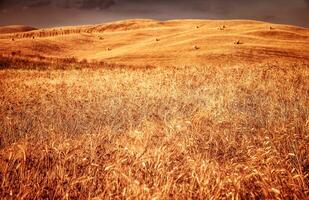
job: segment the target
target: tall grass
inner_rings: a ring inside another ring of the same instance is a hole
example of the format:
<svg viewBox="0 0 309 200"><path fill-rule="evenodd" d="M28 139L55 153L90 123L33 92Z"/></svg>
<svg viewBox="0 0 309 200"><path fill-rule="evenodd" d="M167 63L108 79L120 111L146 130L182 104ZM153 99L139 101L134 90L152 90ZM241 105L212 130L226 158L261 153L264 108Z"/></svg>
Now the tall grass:
<svg viewBox="0 0 309 200"><path fill-rule="evenodd" d="M42 71L4 68L0 73L0 131L1 135L0 166L0 194L1 198L38 199L218 199L304 199L308 197L309 173L309 65L301 63L293 65L220 66L155 68L144 69L99 67L62 70L51 69Z"/></svg>

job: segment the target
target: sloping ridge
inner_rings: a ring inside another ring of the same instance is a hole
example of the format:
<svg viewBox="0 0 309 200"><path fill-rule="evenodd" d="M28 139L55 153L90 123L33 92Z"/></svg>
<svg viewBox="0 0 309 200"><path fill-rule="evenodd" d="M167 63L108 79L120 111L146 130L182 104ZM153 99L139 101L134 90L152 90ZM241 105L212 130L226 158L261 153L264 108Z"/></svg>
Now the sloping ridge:
<svg viewBox="0 0 309 200"><path fill-rule="evenodd" d="M19 26L21 25L12 26L0 27L0 38L4 39L13 38L21 38L44 37L50 37L67 35L71 34L90 33L97 33L110 32L123 31L143 29L147 29L164 27L171 27L196 25L201 24L202 26L206 24L210 27L220 26L220 24L226 23L232 26L241 26L248 25L246 26L257 25L266 25L267 23L258 21L250 20L174 20L162 21L147 19L132 19L130 20L123 20L114 22L95 25L77 26L71 26L55 28L39 29L27 26ZM308 30L300 27L293 26L289 26L285 25L283 30L281 28L269 31L265 30L254 30L247 32L247 35L269 38L286 39L308 39Z"/></svg>
<svg viewBox="0 0 309 200"><path fill-rule="evenodd" d="M309 36L307 33L307 35L290 31L280 30L273 30L269 31L263 30L259 30L255 31L251 31L246 34L251 35L264 38L270 38L284 40L309 40Z"/></svg>
<svg viewBox="0 0 309 200"><path fill-rule="evenodd" d="M0 29L0 34L8 34L13 33L26 32L36 30L38 29L33 27L21 25L11 25L9 26L1 26Z"/></svg>
<svg viewBox="0 0 309 200"><path fill-rule="evenodd" d="M87 32L95 32L114 31L119 31L132 30L144 28L158 27L158 26L163 23L155 20L139 19L135 19L137 20L127 20L119 21L111 23L97 25L90 28L86 29Z"/></svg>
<svg viewBox="0 0 309 200"><path fill-rule="evenodd" d="M86 33L98 33L105 32L122 31L138 29L156 27L161 26L159 25L163 23L162 22L154 20L149 20L137 19L133 20L126 20L96 25L80 26L76 26L57 28L40 29L35 31L18 33L19 32L11 32L16 34L11 34L0 37L1 38L8 38L12 37L17 38L21 38L44 37L49 37L65 35L73 34Z"/></svg>

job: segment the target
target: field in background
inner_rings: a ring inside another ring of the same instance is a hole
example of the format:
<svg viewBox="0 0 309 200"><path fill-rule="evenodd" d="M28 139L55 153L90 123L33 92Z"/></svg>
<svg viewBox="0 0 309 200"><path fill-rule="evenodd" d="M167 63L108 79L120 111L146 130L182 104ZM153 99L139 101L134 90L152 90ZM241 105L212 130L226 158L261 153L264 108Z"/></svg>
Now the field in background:
<svg viewBox="0 0 309 200"><path fill-rule="evenodd" d="M80 67L62 70L49 67L44 70L36 70L30 65L27 70L4 65L0 71L0 194L2 198L47 199L125 199L189 199L304 199L308 197L309 177L309 65L300 63L291 65L265 64L261 65L209 66L198 67L194 66L162 68L143 68L137 69L121 67Z"/></svg>
<svg viewBox="0 0 309 200"><path fill-rule="evenodd" d="M0 26L0 55L8 56L14 53L27 58L37 55L52 58L66 58L74 56L78 60L87 59L90 63L94 60L103 60L107 62L135 66L142 66L146 64L154 66L168 67L173 66L197 66L204 67L206 63L210 65L245 65L275 63L291 64L302 61L309 64L309 29L300 27L249 20L176 20L162 21L142 19L133 19L101 24L41 29L23 32L27 27L19 27L16 33L2 34Z"/></svg>

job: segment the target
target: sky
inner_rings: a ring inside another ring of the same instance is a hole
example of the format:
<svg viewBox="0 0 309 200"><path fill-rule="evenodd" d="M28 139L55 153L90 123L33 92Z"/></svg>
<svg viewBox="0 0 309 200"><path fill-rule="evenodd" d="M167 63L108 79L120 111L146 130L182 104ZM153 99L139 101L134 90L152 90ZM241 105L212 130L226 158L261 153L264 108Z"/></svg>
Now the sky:
<svg viewBox="0 0 309 200"><path fill-rule="evenodd" d="M0 0L0 25L22 24L37 27L53 27L70 25L95 24L126 19L156 19L160 20L179 19L251 19L279 23L297 25L309 28L309 0Z"/></svg>

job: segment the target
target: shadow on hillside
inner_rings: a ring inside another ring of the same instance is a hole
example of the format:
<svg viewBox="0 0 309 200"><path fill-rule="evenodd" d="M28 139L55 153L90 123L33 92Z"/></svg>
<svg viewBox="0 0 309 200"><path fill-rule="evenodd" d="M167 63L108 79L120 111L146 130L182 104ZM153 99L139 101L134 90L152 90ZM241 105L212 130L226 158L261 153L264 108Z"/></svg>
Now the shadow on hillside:
<svg viewBox="0 0 309 200"><path fill-rule="evenodd" d="M132 65L128 65L113 63L108 63L104 61L98 61L94 60L90 62L85 59L79 60L75 57L59 58L53 58L45 57L38 55L33 55L21 56L19 52L12 52L11 55L7 56L0 55L0 70L11 69L35 70L61 70L84 69L84 68L95 69L101 68L108 69L118 68L135 69L148 69L155 68L155 66L147 65L142 66Z"/></svg>

